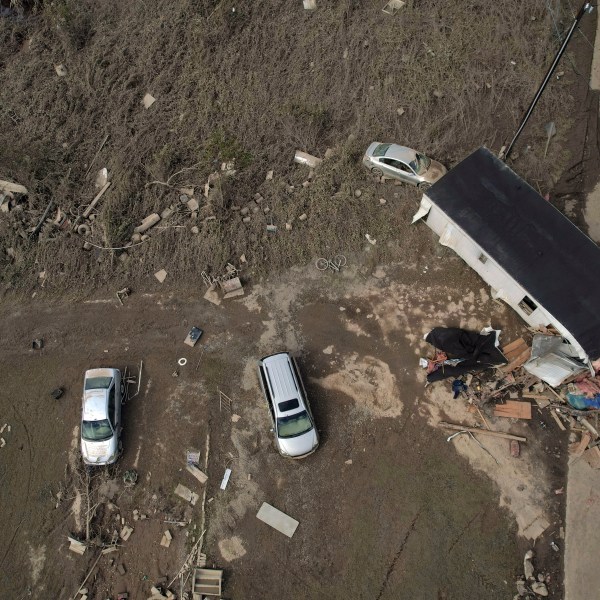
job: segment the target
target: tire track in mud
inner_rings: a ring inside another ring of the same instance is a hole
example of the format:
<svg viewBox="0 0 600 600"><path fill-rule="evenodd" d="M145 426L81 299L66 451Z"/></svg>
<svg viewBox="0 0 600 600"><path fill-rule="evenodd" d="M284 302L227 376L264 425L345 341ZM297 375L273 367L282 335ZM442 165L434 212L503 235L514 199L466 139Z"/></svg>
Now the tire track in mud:
<svg viewBox="0 0 600 600"><path fill-rule="evenodd" d="M25 431L27 438L27 443L29 456L27 482L27 491L25 500L19 521L10 539L7 544L6 549L0 561L0 567L2 567L17 534L25 518L28 507L32 476L33 452L30 434L25 422L14 404L13 403L12 407L18 419Z"/></svg>
<svg viewBox="0 0 600 600"><path fill-rule="evenodd" d="M380 600L385 592L389 580L395 569L396 565L402 554L411 535L414 531L416 527L416 524L420 515L420 510L415 516L412 521L404 538L403 539L397 552L394 556L389 566L385 577L378 594L374 600Z"/></svg>

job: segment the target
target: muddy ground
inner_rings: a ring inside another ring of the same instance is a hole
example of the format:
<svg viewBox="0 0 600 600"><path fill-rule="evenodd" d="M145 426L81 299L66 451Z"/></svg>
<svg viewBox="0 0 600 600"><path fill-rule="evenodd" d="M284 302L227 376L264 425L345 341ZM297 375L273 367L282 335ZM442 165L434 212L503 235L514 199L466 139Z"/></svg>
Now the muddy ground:
<svg viewBox="0 0 600 600"><path fill-rule="evenodd" d="M329 597L388 598L505 598L512 594L527 542L518 536L524 509L541 509L559 527L561 506L548 492L561 481L563 459L546 450L538 417L529 423L493 424L528 437L521 459L509 458L507 442L483 444L498 462L494 470L485 451L467 439L448 443L435 423L438 418L473 420L462 400L452 401L448 385L440 382L426 389L417 358L428 351L421 335L439 321L476 329L487 324L505 328L505 341L515 336L521 326L506 308L491 300L477 278L450 253L438 264L403 262L365 272L369 251L349 258L350 267L341 275L323 274L310 267L250 287L245 297L217 307L201 299L202 290L179 290L150 280L121 306L111 294L72 306L5 307L0 336L4 370L0 414L12 426L2 453L2 587L10 597L67 598L74 594L99 551L93 547L82 557L68 551L66 535L85 537L86 498L77 449L82 373L89 366L143 367L140 393L125 407L124 455L115 467L94 471L91 505L100 504L91 525L91 540L107 542L120 515L135 531L117 552L102 557L88 586L91 598L99 600L127 590L132 598L145 598L162 576L172 581L202 527L201 501L193 508L172 493L179 482L203 495L203 488L185 470L185 450L198 449L204 466L209 433L205 552L209 563L225 570L225 598ZM270 436L268 414L255 374L256 358L286 348L298 356L323 442L317 453L298 463L277 455ZM265 500L301 522L290 540L254 517ZM537 541L544 570L553 573L552 594L560 597L560 558L547 552L547 539ZM191 325L201 326L207 333L193 350L181 343ZM132 467L140 474L137 486L125 489L120 476ZM219 404L218 389L233 399L232 414ZM158 545L167 526L175 538L168 549ZM218 488L226 467L233 469L226 491ZM56 401L48 393L61 385L67 393ZM33 338L45 339L42 351L29 349ZM187 527L163 524L164 519L187 521ZM133 509L149 517L134 522ZM495 484L482 471L497 471ZM185 368L176 364L180 356L189 359Z"/></svg>
<svg viewBox="0 0 600 600"><path fill-rule="evenodd" d="M416 360L428 352L421 335L433 325L502 326L505 343L524 333L520 321L490 298L481 281L450 252L436 245L429 229L408 225L420 197L414 190L376 182L360 169L360 155L374 138L410 143L451 166L482 143L496 151L511 136L572 14L567 2L457 2L451 10L435 0L410 4L393 20L368 4L346 0L311 14L280 0L249 4L184 1L173 3L168 13L153 4L56 0L18 18L0 19L0 175L28 186L30 193L20 209L0 218L0 279L2 286L0 419L7 445L0 449L0 584L6 598L71 598L95 561L98 548L126 523L135 531L116 553L102 556L87 583L91 600L103 600L127 589L131 598L148 598L151 584L173 579L205 526L204 550L209 564L225 570L224 598L504 598L513 596L531 523L542 516L552 525L535 543L539 568L550 574L550 598L561 598L561 554L550 551L550 540L561 543L566 442L546 413L535 411L531 422L501 422L486 414L494 428L528 436L520 459L511 459L505 441L483 440L483 448L464 435L448 443L438 420L479 422L441 383L426 389ZM594 22L584 21L512 158L512 167L585 231L584 194L597 184L597 95L587 90ZM107 166L113 186L95 215L89 240L100 246L125 244L142 217L178 201L181 185L201 189L211 171L235 157L238 174L224 185L213 207L214 223L180 210L148 243L127 252L82 251L82 238L50 225L37 237L21 236L52 199L74 220L93 197L96 168ZM140 393L125 407L124 455L116 466L94 472L89 485L77 450L83 370L95 366L137 367L144 360ZM297 353L321 434L321 449L303 462L288 462L276 454L254 372L256 358L285 348ZM201 270L217 272L244 253L249 261L242 274L247 295L217 308L202 299ZM255 513L265 500L301 522L291 541L257 520ZM309 170L290 163L297 147L323 157L327 148L336 149L305 188ZM208 474L204 519L201 508L204 489L184 470L186 450L197 449ZM349 268L340 276L318 274L312 265L318 255L348 254ZM270 209L242 227L239 211L258 191ZM68 551L66 535L85 538L89 487L91 548L81 557ZM202 496L194 508L172 494L179 482ZM192 324L207 332L193 351L181 343ZM544 124L552 119L559 129L545 156ZM133 467L140 475L135 488L124 487L122 474ZM134 292L120 307L113 293L128 284ZM218 389L233 399L232 416L219 403ZM148 111L139 102L149 91L158 99ZM168 549L159 545L167 526L175 538ZM233 474L225 492L218 487L227 466ZM162 267L169 273L162 287L151 275ZM48 394L59 385L67 391L58 401ZM264 232L269 221L279 226L276 237ZM40 352L29 347L38 336L46 343ZM56 75L55 64L65 64L67 77ZM365 248L366 232L379 241ZM135 521L134 509L149 518Z"/></svg>

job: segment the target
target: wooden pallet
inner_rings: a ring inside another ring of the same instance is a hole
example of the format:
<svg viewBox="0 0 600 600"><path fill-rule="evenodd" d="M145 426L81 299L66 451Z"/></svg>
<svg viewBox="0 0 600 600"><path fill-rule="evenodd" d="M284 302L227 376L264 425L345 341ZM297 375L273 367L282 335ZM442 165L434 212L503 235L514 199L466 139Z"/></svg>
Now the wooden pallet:
<svg viewBox="0 0 600 600"><path fill-rule="evenodd" d="M532 419L532 407L531 403L511 400L509 400L504 404L497 404L494 410L494 416L499 417L513 418L528 419Z"/></svg>

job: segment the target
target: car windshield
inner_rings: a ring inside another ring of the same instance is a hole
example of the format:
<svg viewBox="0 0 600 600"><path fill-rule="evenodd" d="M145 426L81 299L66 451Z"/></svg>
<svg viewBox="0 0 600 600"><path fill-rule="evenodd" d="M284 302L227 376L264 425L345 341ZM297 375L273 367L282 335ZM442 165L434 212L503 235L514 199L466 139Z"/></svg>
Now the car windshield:
<svg viewBox="0 0 600 600"><path fill-rule="evenodd" d="M380 144L374 149L373 154L373 156L377 157L382 156L384 156L387 151L391 145L392 144Z"/></svg>
<svg viewBox="0 0 600 600"><path fill-rule="evenodd" d="M82 421L82 438L87 441L104 441L110 439L114 435L108 419L93 421Z"/></svg>
<svg viewBox="0 0 600 600"><path fill-rule="evenodd" d="M431 163L431 159L424 155L416 153L416 158L408 164L417 174L421 175L426 172L429 167Z"/></svg>
<svg viewBox="0 0 600 600"><path fill-rule="evenodd" d="M85 390L108 389L112 383L113 377L90 377L85 380Z"/></svg>
<svg viewBox="0 0 600 600"><path fill-rule="evenodd" d="M277 418L277 426L278 436L281 438L292 438L304 434L312 429L312 424L306 411L303 411L290 416Z"/></svg>

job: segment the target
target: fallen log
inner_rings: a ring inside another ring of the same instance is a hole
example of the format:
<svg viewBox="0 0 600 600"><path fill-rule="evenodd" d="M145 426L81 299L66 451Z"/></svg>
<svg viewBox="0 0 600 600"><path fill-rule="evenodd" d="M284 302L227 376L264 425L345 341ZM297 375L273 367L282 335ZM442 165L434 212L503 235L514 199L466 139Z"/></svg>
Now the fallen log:
<svg viewBox="0 0 600 600"><path fill-rule="evenodd" d="M527 441L525 437L518 436L506 433L493 431L488 430L484 429L466 426L441 421L439 425L445 428L458 431L465 431L473 433L481 434L489 436L525 442Z"/></svg>

